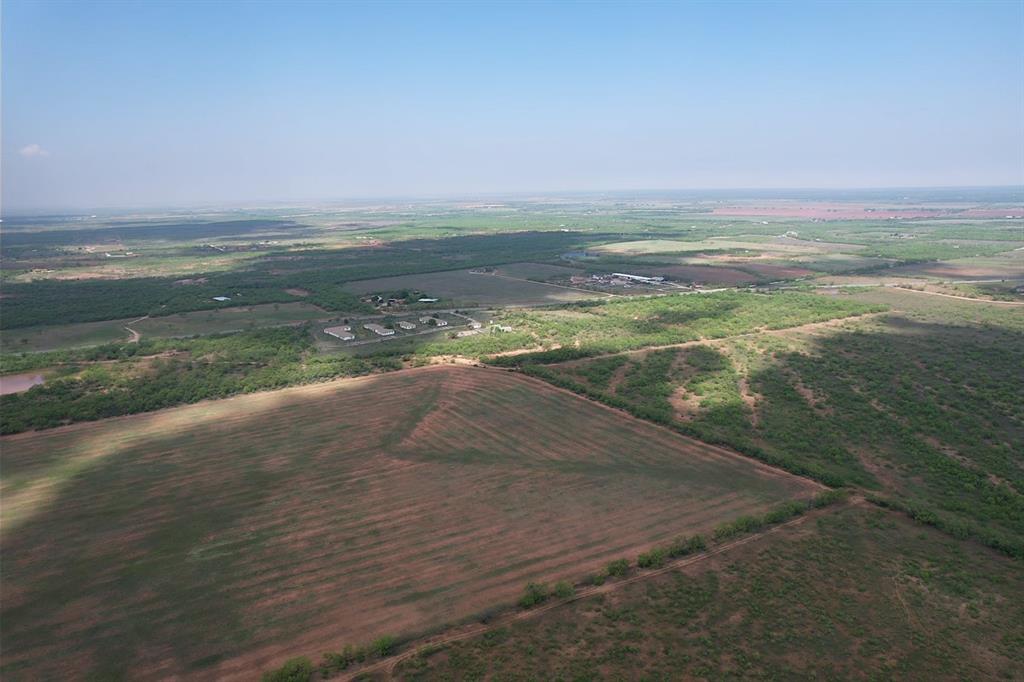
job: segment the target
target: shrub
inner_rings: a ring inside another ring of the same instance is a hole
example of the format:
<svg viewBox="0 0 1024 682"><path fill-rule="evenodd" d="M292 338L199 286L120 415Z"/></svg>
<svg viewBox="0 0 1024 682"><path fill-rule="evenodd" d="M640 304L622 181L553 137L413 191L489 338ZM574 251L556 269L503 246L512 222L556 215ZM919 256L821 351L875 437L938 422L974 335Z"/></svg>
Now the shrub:
<svg viewBox="0 0 1024 682"><path fill-rule="evenodd" d="M559 581L554 587L554 595L560 599L567 599L572 597L575 593L574 587L566 581Z"/></svg>
<svg viewBox="0 0 1024 682"><path fill-rule="evenodd" d="M529 608L543 602L548 598L549 594L547 586L543 584L531 582L527 584L523 595L518 602L519 606L523 608Z"/></svg>
<svg viewBox="0 0 1024 682"><path fill-rule="evenodd" d="M397 643L397 639L393 636L385 635L374 641L371 646L372 651L381 657L386 657L392 654Z"/></svg>
<svg viewBox="0 0 1024 682"><path fill-rule="evenodd" d="M761 528L763 524L760 518L746 515L720 525L714 529L713 536L715 540L721 540L757 531Z"/></svg>
<svg viewBox="0 0 1024 682"><path fill-rule="evenodd" d="M665 548L653 548L647 552L640 554L637 561L637 565L641 568L654 568L662 566L667 558L668 552Z"/></svg>
<svg viewBox="0 0 1024 682"><path fill-rule="evenodd" d="M687 547L690 553L694 553L706 550L707 548L707 543L704 537L698 534L691 537L687 542Z"/></svg>
<svg viewBox="0 0 1024 682"><path fill-rule="evenodd" d="M619 559L611 562L607 565L606 570L607 575L611 577L622 577L627 574L629 567L629 561L626 559Z"/></svg>
<svg viewBox="0 0 1024 682"><path fill-rule="evenodd" d="M320 667L325 676L330 673L343 671L356 662L357 656L357 652L349 645L344 648L341 652L332 652L324 653Z"/></svg>
<svg viewBox="0 0 1024 682"><path fill-rule="evenodd" d="M262 675L262 682L309 682L312 678L314 670L312 663L307 657L298 657L287 660L280 668L267 672Z"/></svg>
<svg viewBox="0 0 1024 682"><path fill-rule="evenodd" d="M761 525L772 525L784 522L791 518L802 514L808 509L808 503L792 501L779 505L765 513L761 520Z"/></svg>
<svg viewBox="0 0 1024 682"><path fill-rule="evenodd" d="M810 501L809 506L812 508L818 508L828 506L832 504L846 499L849 495L848 491L840 489L830 490L818 494Z"/></svg>

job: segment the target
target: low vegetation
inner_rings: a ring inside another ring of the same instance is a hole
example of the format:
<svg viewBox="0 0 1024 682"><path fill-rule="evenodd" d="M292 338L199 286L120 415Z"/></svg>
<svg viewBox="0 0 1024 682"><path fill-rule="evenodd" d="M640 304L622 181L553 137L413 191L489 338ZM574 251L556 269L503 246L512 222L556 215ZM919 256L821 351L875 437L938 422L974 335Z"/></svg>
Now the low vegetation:
<svg viewBox="0 0 1024 682"><path fill-rule="evenodd" d="M670 345L710 338L726 337L763 330L780 329L885 310L883 306L866 304L845 299L834 299L802 293L758 294L744 292L727 291L712 294L682 295L592 303L579 303L558 308L506 313L502 323L513 327L519 334L464 339L448 346L448 351L471 355L485 355L524 347L522 334L529 333L529 347L545 346L545 352L497 357L492 362L500 366L515 366L556 362L597 354L617 352L646 347ZM429 346L422 349L424 353L440 352L439 348Z"/></svg>
<svg viewBox="0 0 1024 682"><path fill-rule="evenodd" d="M881 320L863 320L820 333L797 332L753 337L633 356L614 365L622 380L614 387L601 379L611 365L610 358L544 365L521 362L525 372L709 442L722 443L764 461L833 485L855 485L873 492L874 498L962 537L974 537L1013 556L1024 556L1024 487L1016 444L1024 433L1024 413L1017 397L1024 392L1017 367L1024 366L1023 311L982 309L977 304L892 291L879 299L875 293L862 294L906 308Z"/></svg>
<svg viewBox="0 0 1024 682"><path fill-rule="evenodd" d="M847 506L705 561L604 594L582 598L538 618L513 623L482 636L448 645L444 650L402 661L395 672L398 679L486 679L491 677L563 679L711 679L750 678L794 679L913 678L1015 679L1024 674L1020 643L1024 640L1024 621L1016 605L1024 592L1024 580L1018 564L964 541L956 541L888 512L861 505Z"/></svg>

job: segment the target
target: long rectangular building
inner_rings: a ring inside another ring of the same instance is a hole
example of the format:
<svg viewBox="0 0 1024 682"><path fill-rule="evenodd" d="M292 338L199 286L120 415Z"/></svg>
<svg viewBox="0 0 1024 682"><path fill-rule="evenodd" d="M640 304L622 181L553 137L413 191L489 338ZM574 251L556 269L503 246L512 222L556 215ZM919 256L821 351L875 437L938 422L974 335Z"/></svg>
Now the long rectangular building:
<svg viewBox="0 0 1024 682"><path fill-rule="evenodd" d="M383 336L390 336L395 334L395 330L387 328L377 324L370 323L365 325L364 323L363 328L373 332L378 335Z"/></svg>

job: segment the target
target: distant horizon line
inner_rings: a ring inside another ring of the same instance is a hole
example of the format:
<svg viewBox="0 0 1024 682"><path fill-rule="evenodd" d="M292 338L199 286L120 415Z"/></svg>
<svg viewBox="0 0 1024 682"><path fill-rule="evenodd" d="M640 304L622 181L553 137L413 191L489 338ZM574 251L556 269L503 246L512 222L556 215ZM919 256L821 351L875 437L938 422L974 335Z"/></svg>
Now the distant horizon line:
<svg viewBox="0 0 1024 682"><path fill-rule="evenodd" d="M113 213L140 211L253 210L272 208L305 207L354 204L373 202L421 203L540 198L642 195L649 197L706 193L716 195L729 195L732 200L757 199L780 200L794 200L800 197L770 196L743 196L743 193L776 194L812 193L827 196L830 192L838 195L851 193L993 191L1019 192L1021 195L991 203L1011 203L1024 201L1024 183L988 185L910 185L831 187L706 187L646 189L542 190L486 191L458 193L390 194L294 199L234 199L218 201L197 201L160 204L155 203L78 205L28 206L0 211L0 217L5 218L54 216L65 217L87 213ZM834 196L835 201L852 201L856 199ZM934 202L942 199L921 200Z"/></svg>

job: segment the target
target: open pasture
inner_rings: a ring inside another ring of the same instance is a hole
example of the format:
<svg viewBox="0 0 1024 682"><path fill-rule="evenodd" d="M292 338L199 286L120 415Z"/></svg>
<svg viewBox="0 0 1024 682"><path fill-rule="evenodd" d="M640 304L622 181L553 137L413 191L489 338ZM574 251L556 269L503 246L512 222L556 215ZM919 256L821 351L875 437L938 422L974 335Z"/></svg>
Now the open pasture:
<svg viewBox="0 0 1024 682"><path fill-rule="evenodd" d="M167 316L146 318L129 326L144 336L167 337L183 337L246 330L256 328L300 323L305 321L330 317L331 314L311 304L300 302L293 303L269 304L241 307L228 307L204 311L198 311Z"/></svg>
<svg viewBox="0 0 1024 682"><path fill-rule="evenodd" d="M128 329L134 330L144 337L185 337L291 324L331 316L326 311L306 303L288 303L230 307L139 319L126 319L21 328L6 330L2 333L3 352L44 351L89 347L132 338Z"/></svg>
<svg viewBox="0 0 1024 682"><path fill-rule="evenodd" d="M5 567L3 678L8 680L83 677L246 679L294 654L312 655L388 633L400 635L432 629L513 600L528 580L577 579L607 562L684 534L704 532L725 520L815 492L816 485L617 413L525 377L498 371L437 366L410 371L252 395L147 414L3 438L3 548Z"/></svg>
<svg viewBox="0 0 1024 682"><path fill-rule="evenodd" d="M362 280L345 284L345 291L360 295L376 292L415 289L425 292L428 296L453 301L457 306L524 306L556 304L594 298L604 298L601 294L525 280L519 277L522 271L513 277L500 274L472 273L467 269Z"/></svg>
<svg viewBox="0 0 1024 682"><path fill-rule="evenodd" d="M674 281L712 286L734 286L752 283L761 278L757 275L734 267L728 267L713 265L693 264L644 264L639 260L637 265L624 265L619 268L626 268L630 274L637 274L647 276L662 276Z"/></svg>
<svg viewBox="0 0 1024 682"><path fill-rule="evenodd" d="M917 263L894 267L885 273L889 274L910 277L926 277L947 280L1004 279L1024 279L1024 248L995 255L971 257L947 261Z"/></svg>
<svg viewBox="0 0 1024 682"><path fill-rule="evenodd" d="M93 346L128 339L129 333L124 326L129 320L109 320L103 321L28 327L4 330L0 336L4 353L15 353L29 351L49 351Z"/></svg>
<svg viewBox="0 0 1024 682"><path fill-rule="evenodd" d="M496 274L517 278L537 280L565 279L583 273L580 269L557 265L523 262L500 265L495 268Z"/></svg>
<svg viewBox="0 0 1024 682"><path fill-rule="evenodd" d="M664 239L654 239L612 243L594 247L589 250L601 253L624 255L680 254L722 250L755 252L773 255L785 255L822 253L841 247L845 250L860 250L863 246L822 243L792 238L760 236L752 237L744 235L733 237L712 237L698 241L684 241Z"/></svg>

